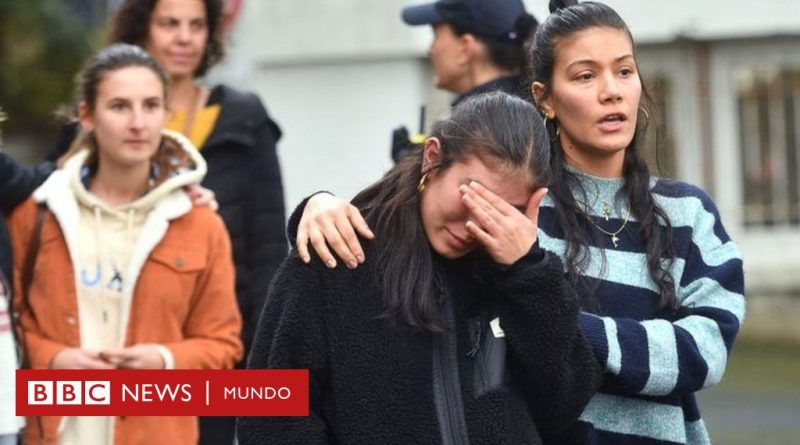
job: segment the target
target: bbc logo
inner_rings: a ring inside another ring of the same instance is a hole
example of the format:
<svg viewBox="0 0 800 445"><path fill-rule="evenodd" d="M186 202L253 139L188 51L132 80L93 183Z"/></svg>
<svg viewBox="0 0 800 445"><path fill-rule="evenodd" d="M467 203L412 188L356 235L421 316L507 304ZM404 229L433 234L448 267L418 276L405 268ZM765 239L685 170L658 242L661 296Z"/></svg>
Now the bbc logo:
<svg viewBox="0 0 800 445"><path fill-rule="evenodd" d="M28 381L28 392L27 397L29 405L110 405L111 401L110 381Z"/></svg>

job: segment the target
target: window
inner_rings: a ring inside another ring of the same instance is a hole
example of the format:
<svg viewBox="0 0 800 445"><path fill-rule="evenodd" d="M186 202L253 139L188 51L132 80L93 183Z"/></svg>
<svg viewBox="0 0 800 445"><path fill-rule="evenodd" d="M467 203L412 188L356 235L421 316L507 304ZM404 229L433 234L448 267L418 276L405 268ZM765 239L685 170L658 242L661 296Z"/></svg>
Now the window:
<svg viewBox="0 0 800 445"><path fill-rule="evenodd" d="M645 76L646 82L645 86L652 100L655 111L655 116L644 117L649 120L645 146L647 150L642 153L653 175L661 177L674 177L676 173L676 151L671 131L671 122L668 105L671 98L671 90L669 81L664 77L650 74Z"/></svg>
<svg viewBox="0 0 800 445"><path fill-rule="evenodd" d="M800 226L800 176L798 171L800 154L800 70L777 69L763 70L743 70L738 77L738 107L739 137L742 163L744 222L746 226Z"/></svg>

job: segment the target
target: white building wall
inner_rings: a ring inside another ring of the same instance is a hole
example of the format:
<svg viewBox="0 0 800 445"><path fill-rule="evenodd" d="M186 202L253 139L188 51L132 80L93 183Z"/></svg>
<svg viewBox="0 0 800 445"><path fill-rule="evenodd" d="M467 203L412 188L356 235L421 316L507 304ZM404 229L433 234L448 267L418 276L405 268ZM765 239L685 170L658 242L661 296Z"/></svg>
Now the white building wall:
<svg viewBox="0 0 800 445"><path fill-rule="evenodd" d="M316 190L326 189L348 198L377 179L391 166L390 147L392 129L404 124L412 131L418 130L419 107L429 102L432 95L431 74L424 57L430 34L430 29L405 27L398 16L404 2L397 0L276 0L267 2L246 1L244 13L236 30L233 59L244 53L236 69L228 68L228 74L235 74L243 87L257 91L285 132L278 148L283 170L286 202L289 212L305 196ZM429 116L447 108L447 101L438 96Z"/></svg>
<svg viewBox="0 0 800 445"><path fill-rule="evenodd" d="M638 42L645 43L672 41L679 37L699 39L720 39L734 37L751 37L781 35L796 35L800 29L800 6L796 0L765 0L759 1L733 0L608 0L603 2L617 10L630 27Z"/></svg>
<svg viewBox="0 0 800 445"><path fill-rule="evenodd" d="M279 121L285 132L278 149L283 169L287 205L290 211L304 196L321 189L328 190L344 197L351 197L358 191L376 180L391 167L390 151L391 129L403 123L416 126L417 107L424 101L423 92L428 81L422 75L418 65L404 61L363 62L343 64L315 64L311 66L292 66L260 71L252 78L260 85L265 85L262 95L268 102L270 111Z"/></svg>
<svg viewBox="0 0 800 445"><path fill-rule="evenodd" d="M241 86L259 93L286 134L279 147L284 169L287 203L290 208L311 190L328 189L348 197L377 178L391 165L388 155L391 129L403 123L416 131L420 104L430 104L429 117L447 109L447 95L435 92L431 84L429 68L424 56L431 38L429 27L408 27L399 18L402 7L413 2L405 0L248 0L237 28L228 76ZM796 0L772 0L755 3L741 0L608 0L608 4L617 9L630 25L639 44L672 41L679 37L703 38L794 33L800 28L800 16ZM693 152L698 131L691 118L697 115L697 105L689 101L677 101L674 110L680 118L679 160L681 176L691 180L703 180L703 174ZM527 0L527 7L539 18L546 16L547 0ZM674 71L690 68L691 54L672 54ZM692 94L692 73L676 73L680 90Z"/></svg>
<svg viewBox="0 0 800 445"><path fill-rule="evenodd" d="M752 289L768 289L770 293L784 293L797 292L800 288L800 230L796 227L779 226L767 227L743 227L742 162L739 141L739 132L736 96L737 84L741 76L756 68L764 70L786 68L800 69L800 40L796 37L744 43L740 41L718 43L712 55L711 74L714 96L712 115L714 136L714 168L716 172L716 203L730 225L729 230L738 243L743 253L748 286Z"/></svg>
<svg viewBox="0 0 800 445"><path fill-rule="evenodd" d="M704 178L697 145L701 139L699 90L697 80L697 73L693 66L692 49L686 45L671 45L641 49L637 55L640 68L644 79L663 78L668 80L672 94L668 99L666 111L669 115L670 135L674 139L676 154L676 171L671 173L683 180L703 186L708 178Z"/></svg>

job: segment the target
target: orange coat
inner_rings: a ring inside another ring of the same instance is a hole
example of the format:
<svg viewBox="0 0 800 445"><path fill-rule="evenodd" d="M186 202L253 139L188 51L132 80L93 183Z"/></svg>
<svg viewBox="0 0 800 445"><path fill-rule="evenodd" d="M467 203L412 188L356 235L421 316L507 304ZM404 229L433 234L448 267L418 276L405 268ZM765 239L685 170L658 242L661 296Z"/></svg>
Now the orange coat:
<svg viewBox="0 0 800 445"><path fill-rule="evenodd" d="M125 346L143 343L157 343L166 346L175 358L175 368L231 368L242 356L242 346L239 337L241 321L235 298L233 265L229 238L220 217L207 207L196 207L174 218L160 221L153 239L158 240L143 262L133 292L126 319ZM75 274L67 242L53 211L47 212L41 233L40 246L29 296L30 312L22 308L21 272L35 225L37 206L31 197L10 215L9 224L14 252L15 309L21 313L20 322L24 345L33 368L47 368L56 353L63 348L80 346L79 320ZM193 444L197 442L198 430L196 417L118 417L114 423L114 445L155 444ZM61 417L28 418L24 439L25 444L56 444Z"/></svg>

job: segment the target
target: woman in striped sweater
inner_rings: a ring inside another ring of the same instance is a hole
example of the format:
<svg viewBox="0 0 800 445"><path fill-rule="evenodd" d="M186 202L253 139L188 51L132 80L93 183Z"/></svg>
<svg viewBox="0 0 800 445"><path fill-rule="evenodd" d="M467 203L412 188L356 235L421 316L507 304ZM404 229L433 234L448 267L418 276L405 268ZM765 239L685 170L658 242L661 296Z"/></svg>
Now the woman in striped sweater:
<svg viewBox="0 0 800 445"><path fill-rule="evenodd" d="M551 14L539 27L532 48L532 91L552 139L553 183L540 211L539 232L541 246L562 256L568 276L584 295L581 328L605 369L604 383L573 428L567 433L575 442L597 444L703 444L711 442L695 401L695 392L720 382L745 311L742 261L739 250L726 233L714 203L700 188L680 182L652 177L640 155L645 147L645 133L654 113L638 72L632 37L626 23L609 7L600 3L551 0ZM299 224L298 251L305 256L309 238L324 261L332 258L323 240L352 268L362 254L350 225L367 238L372 234L352 207L327 194L319 194L312 197Z"/></svg>

